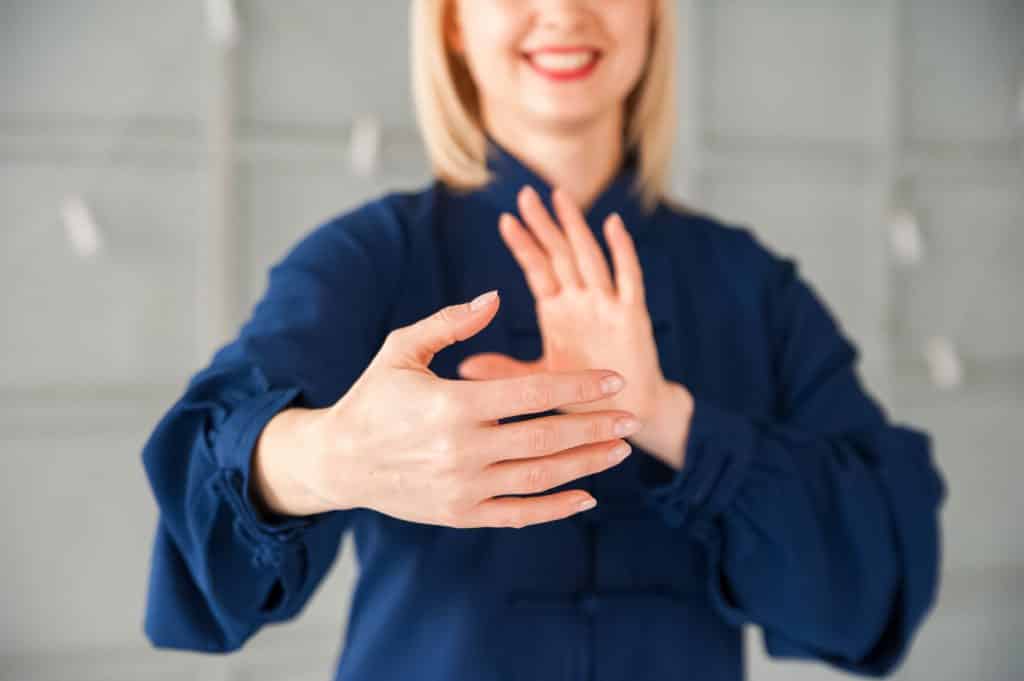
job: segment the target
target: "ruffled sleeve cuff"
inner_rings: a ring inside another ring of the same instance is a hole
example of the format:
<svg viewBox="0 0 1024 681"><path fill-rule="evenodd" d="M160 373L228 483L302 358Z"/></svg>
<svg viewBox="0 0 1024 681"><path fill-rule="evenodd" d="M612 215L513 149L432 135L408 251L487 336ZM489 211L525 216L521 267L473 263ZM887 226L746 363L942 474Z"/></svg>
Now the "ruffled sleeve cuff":
<svg viewBox="0 0 1024 681"><path fill-rule="evenodd" d="M295 402L300 392L298 386L271 390L238 404L219 430L214 451L220 467L220 475L215 477L213 484L219 486L235 513L235 529L254 548L254 563L279 563L281 556L280 551L298 540L304 531L316 522L323 514L297 517L272 514L265 515L253 502L249 495L252 453L259 435L272 417Z"/></svg>
<svg viewBox="0 0 1024 681"><path fill-rule="evenodd" d="M670 527L686 527L696 534L706 533L712 521L734 498L751 461L755 444L755 429L753 423L745 416L728 410L707 399L695 395L683 466L681 470L658 474L650 469L641 469L641 482L645 490L644 502L655 509Z"/></svg>

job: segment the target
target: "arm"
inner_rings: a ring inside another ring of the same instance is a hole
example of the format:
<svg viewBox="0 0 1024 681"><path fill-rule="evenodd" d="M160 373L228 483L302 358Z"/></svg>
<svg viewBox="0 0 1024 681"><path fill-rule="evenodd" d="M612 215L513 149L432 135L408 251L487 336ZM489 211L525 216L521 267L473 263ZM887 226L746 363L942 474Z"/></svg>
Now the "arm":
<svg viewBox="0 0 1024 681"><path fill-rule="evenodd" d="M649 483L649 500L670 526L681 527L705 546L709 562L709 588L713 604L729 622L760 624L772 656L818 658L847 671L880 676L898 664L935 596L939 557L938 511L946 491L932 460L930 437L924 432L890 423L878 405L863 389L856 374L857 350L843 335L828 310L798 274L795 262L763 253L767 280L767 314L773 339L773 360L779 384L780 418L772 421L755 419L696 394L687 430L682 469Z"/></svg>
<svg viewBox="0 0 1024 681"><path fill-rule="evenodd" d="M288 619L299 613L335 559L353 510L340 510L303 516L281 516L255 505L252 454L268 421L289 407L320 408L335 402L361 374L383 340L385 314L396 289L400 260L398 226L380 201L326 224L308 234L270 272L268 288L238 337L216 352L209 365L193 377L180 398L161 419L143 447L143 464L159 510L146 605L145 632L155 646L222 652L237 649L264 624Z"/></svg>
<svg viewBox="0 0 1024 681"><path fill-rule="evenodd" d="M269 520L257 512L246 492L250 475L249 456L263 426L275 413L301 398L297 386L271 386L237 341L220 351L209 367L195 376L181 399L165 415L142 450L145 469L160 511L153 547L144 632L156 646L222 652L237 649L266 622L286 620L298 612L333 561L348 517L343 513Z"/></svg>

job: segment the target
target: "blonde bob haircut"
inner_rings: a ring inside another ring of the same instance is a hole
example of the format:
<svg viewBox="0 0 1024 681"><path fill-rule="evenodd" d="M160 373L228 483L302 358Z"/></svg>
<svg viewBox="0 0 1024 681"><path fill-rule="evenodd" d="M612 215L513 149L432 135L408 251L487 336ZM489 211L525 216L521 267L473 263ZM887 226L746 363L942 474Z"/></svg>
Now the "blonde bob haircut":
<svg viewBox="0 0 1024 681"><path fill-rule="evenodd" d="M418 125L425 144L433 174L451 187L462 190L473 190L488 184L493 178L487 167L486 151L487 143L475 84L467 67L460 56L449 51L445 37L454 0L413 0L410 7L411 68L413 96ZM638 169L635 191L640 195L644 211L649 212L667 195L677 112L675 81L676 20L673 0L654 0L646 66L636 85L626 98L623 129L625 149L636 148Z"/></svg>

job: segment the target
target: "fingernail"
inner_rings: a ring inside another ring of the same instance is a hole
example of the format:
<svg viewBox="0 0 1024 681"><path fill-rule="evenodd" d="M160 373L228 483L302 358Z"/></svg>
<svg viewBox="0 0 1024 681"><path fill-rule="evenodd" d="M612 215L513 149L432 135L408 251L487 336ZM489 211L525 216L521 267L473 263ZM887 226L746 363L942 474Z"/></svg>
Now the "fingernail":
<svg viewBox="0 0 1024 681"><path fill-rule="evenodd" d="M478 296L471 301L469 306L471 311L475 312L478 311L484 307L493 299L497 296L497 290L492 290Z"/></svg>
<svg viewBox="0 0 1024 681"><path fill-rule="evenodd" d="M611 462L619 462L625 459L631 451L631 446L627 443L621 443L609 452L608 459Z"/></svg>
<svg viewBox="0 0 1024 681"><path fill-rule="evenodd" d="M624 383L623 379L617 375L612 375L601 380L600 386L603 393L607 394L619 391L623 387Z"/></svg>
<svg viewBox="0 0 1024 681"><path fill-rule="evenodd" d="M615 434L619 437L632 434L639 429L639 422L635 418L627 417L617 421L614 428Z"/></svg>
<svg viewBox="0 0 1024 681"><path fill-rule="evenodd" d="M578 509L582 511L591 509L596 506L596 499L591 497L583 501L578 504Z"/></svg>

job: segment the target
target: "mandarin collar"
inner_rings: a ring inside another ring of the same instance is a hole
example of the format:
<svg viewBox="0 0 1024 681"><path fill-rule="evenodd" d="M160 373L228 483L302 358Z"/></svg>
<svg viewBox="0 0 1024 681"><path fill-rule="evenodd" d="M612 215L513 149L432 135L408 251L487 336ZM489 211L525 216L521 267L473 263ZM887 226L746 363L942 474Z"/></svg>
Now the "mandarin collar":
<svg viewBox="0 0 1024 681"><path fill-rule="evenodd" d="M584 213L588 225L599 241L604 244L603 223L612 212L618 212L631 235L638 236L650 221L650 215L644 213L640 196L633 187L638 172L636 147L629 147L620 168L593 201L591 205ZM537 191L550 214L555 215L551 198L552 186L510 150L498 143L490 134L486 134L487 144L487 167L496 176L485 188L485 192L497 205L499 209L520 217L516 197L524 185L530 185Z"/></svg>

